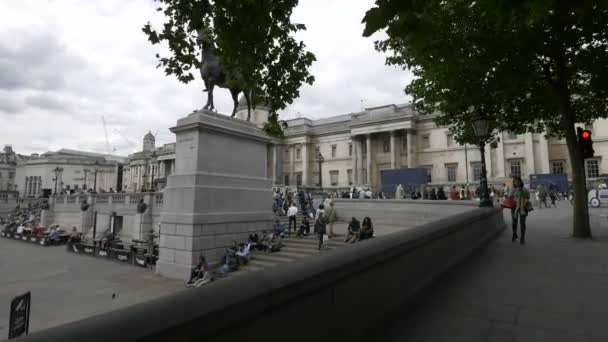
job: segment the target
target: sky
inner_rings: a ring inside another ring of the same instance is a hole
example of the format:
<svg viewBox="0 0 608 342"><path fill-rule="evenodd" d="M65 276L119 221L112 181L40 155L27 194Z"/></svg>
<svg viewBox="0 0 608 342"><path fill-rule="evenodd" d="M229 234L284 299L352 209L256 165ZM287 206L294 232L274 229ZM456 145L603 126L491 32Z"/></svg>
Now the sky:
<svg viewBox="0 0 608 342"><path fill-rule="evenodd" d="M203 85L198 74L196 80L184 85L157 67L156 53L167 53L166 47L150 44L140 28L149 21L158 28L165 20L153 0L0 0L0 145L11 144L16 152L21 154L40 153L66 148L122 155L127 155L141 149L143 136L150 130L156 137L157 145L174 142L176 137L168 130L180 118L204 106ZM409 101L402 89L412 80L412 74L400 68L385 65L384 55L373 48L374 39L382 38L381 34L368 38L362 37L363 26L361 21L366 11L373 6L374 0L301 0L292 17L292 21L305 24L308 30L297 35L318 58L310 70L317 80L312 86L302 85L299 98L280 115L283 120L301 116L313 119L355 112L365 108ZM229 91L223 89L214 91L216 107L220 113L231 113L232 107Z"/></svg>

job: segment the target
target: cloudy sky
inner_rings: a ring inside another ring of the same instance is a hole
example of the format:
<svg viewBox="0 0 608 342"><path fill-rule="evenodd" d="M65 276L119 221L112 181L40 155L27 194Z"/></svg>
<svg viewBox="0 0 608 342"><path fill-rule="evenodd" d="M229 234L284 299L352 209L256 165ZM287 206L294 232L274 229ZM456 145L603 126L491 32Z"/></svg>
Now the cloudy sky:
<svg viewBox="0 0 608 342"><path fill-rule="evenodd" d="M107 153L102 116L106 121L110 149L113 154L126 155L140 149L143 136L148 130L157 135L157 144L173 142L175 136L167 129L175 124L177 119L203 106L202 80L198 79L185 86L156 67L155 53L165 51L160 47L150 45L140 28L148 21L158 25L165 19L156 11L153 0L0 0L0 144L12 144L16 152L24 154L69 148ZM397 68L385 66L383 55L373 50L373 39L363 38L361 20L366 10L373 6L373 0L301 0L292 21L307 24L308 31L298 35L319 60L311 67L317 83L302 88L300 98L282 114L283 118L303 117L318 118L358 111L362 108L409 101L402 90L411 78L410 74ZM232 107L228 91L219 89L216 93L216 106L220 112L230 113Z"/></svg>

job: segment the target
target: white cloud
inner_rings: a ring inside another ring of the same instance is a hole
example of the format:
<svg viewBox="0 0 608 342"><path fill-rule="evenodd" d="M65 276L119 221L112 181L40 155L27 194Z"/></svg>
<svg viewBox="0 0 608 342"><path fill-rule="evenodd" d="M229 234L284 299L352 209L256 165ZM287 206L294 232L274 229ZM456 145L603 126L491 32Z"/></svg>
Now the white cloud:
<svg viewBox="0 0 608 342"><path fill-rule="evenodd" d="M204 105L201 80L185 85L156 68L155 53L166 51L150 44L141 30L146 21L161 25L163 19L152 0L111 0L97 1L75 0L2 0L0 4L3 19L0 23L0 115L2 144L12 144L18 153L29 153L62 148L73 148L103 152L107 151L101 116L106 119L112 153L128 154L140 147L142 137L147 131L158 132L157 141L163 143L175 141L168 129L181 117ZM302 87L300 98L282 114L286 119L299 112L304 116L316 118L347 113L360 110L362 103L367 107L407 101L402 89L412 76L402 70L384 65L384 56L373 49L373 39L363 38L361 19L373 4L372 0L343 1L337 0L305 0L294 11L294 21L306 24L308 30L297 35L318 58L311 70L316 78L316 84ZM216 90L216 106L220 111L230 113L232 106L228 90Z"/></svg>

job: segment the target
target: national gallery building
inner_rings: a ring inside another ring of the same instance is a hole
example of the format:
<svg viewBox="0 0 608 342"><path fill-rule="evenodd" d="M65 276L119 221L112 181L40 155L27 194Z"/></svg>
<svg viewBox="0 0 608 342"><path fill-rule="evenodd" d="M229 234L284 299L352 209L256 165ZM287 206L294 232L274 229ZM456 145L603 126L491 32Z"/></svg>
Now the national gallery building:
<svg viewBox="0 0 608 342"><path fill-rule="evenodd" d="M287 138L269 147L268 160L268 174L275 186L291 186L318 187L321 179L323 189L346 188L353 186L370 186L374 190L381 186L381 170L400 168L426 168L430 185L475 184L479 182L481 174L480 152L477 146L458 144L447 128L435 126L432 117L417 114L409 104L391 105L367 108L363 111L314 120L303 118L288 120ZM498 144L494 147L486 146L486 156L488 180L491 184L502 184L511 176L521 176L526 182L530 174L547 173L572 173L565 140L548 139L542 134L527 133L519 135L502 132ZM130 161L123 175L127 191L144 191L153 184L159 190L164 186L166 177L173 172L175 165L175 143L155 148L152 135L148 134L144 139L144 150L128 157ZM593 131L594 139L595 158L586 160L586 170L589 181L608 173L608 164L603 161L603 155L608 153L608 120L598 120L588 128ZM263 106L259 106L252 113L251 121L261 127L268 117L268 112ZM236 117L245 120L247 115L246 105L241 102ZM322 173L319 178L319 164Z"/></svg>

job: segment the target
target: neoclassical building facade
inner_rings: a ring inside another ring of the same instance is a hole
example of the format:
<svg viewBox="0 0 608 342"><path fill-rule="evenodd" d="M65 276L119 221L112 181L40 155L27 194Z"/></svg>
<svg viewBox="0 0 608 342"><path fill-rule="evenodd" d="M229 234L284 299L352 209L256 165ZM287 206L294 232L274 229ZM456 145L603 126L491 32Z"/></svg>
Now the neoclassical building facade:
<svg viewBox="0 0 608 342"><path fill-rule="evenodd" d="M430 185L478 184L481 176L481 155L478 146L464 146L457 143L449 129L435 126L432 116L417 114L409 104L396 105L390 104L353 113L315 120L300 118L288 121L287 138L272 149L270 157L270 175L276 185L319 187L321 180L323 188L344 188L354 185L379 189L381 185L381 172L388 169L407 168L426 168ZM485 151L489 183L501 184L514 175L521 176L527 181L530 174L551 173L572 173L565 140L547 139L544 134L528 133L518 135L503 131L496 146L486 145ZM588 128L593 130L596 157L585 161L587 176L592 182L608 171L603 155L608 154L608 120L597 120ZM317 156L320 152L323 160L320 164Z"/></svg>
<svg viewBox="0 0 608 342"><path fill-rule="evenodd" d="M290 186L319 187L321 181L323 189L344 189L354 185L379 189L381 185L381 174L383 170L402 168L423 168L427 170L428 184L433 185L453 185L478 184L481 174L481 155L477 146L458 144L448 129L434 125L432 116L420 115L408 104L390 104L352 113L317 119L300 118L289 120L285 140L275 140L268 148L268 175L275 186ZM513 175L520 175L526 182L531 174L550 173L572 173L565 140L547 139L544 134L528 133L518 135L503 131L496 146L485 146L485 152L489 183L503 184ZM166 177L175 171L175 143L166 144L156 149L153 134L149 133L144 137L143 150L129 156L129 162L123 173L125 189L131 192L153 189L160 190L164 187ZM597 120L588 128L593 130L595 157L585 161L588 179L593 181L608 173L608 165L602 155L608 155L608 120ZM268 110L261 104L252 112L251 121L261 127L268 117ZM235 117L245 120L247 116L247 108L242 100ZM319 153L323 158L319 164Z"/></svg>

